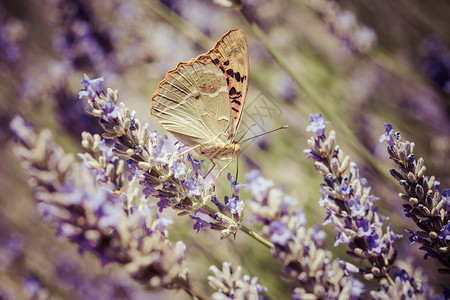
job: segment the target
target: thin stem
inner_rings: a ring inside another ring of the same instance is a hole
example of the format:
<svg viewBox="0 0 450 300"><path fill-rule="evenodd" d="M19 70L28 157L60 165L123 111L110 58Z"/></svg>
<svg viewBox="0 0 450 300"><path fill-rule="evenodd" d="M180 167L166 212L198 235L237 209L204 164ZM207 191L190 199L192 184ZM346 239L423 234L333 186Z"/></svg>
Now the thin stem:
<svg viewBox="0 0 450 300"><path fill-rule="evenodd" d="M265 239L256 233L252 230L245 226L241 225L240 230L242 231L269 249L274 247L274 245L270 242ZM206 205L203 205L202 208L203 209L209 213L214 214L218 212L214 209Z"/></svg>
<svg viewBox="0 0 450 300"><path fill-rule="evenodd" d="M240 230L247 234L248 235L253 238L260 243L270 249L275 247L274 246L271 242L270 242L265 239L250 229L245 226L241 226Z"/></svg>

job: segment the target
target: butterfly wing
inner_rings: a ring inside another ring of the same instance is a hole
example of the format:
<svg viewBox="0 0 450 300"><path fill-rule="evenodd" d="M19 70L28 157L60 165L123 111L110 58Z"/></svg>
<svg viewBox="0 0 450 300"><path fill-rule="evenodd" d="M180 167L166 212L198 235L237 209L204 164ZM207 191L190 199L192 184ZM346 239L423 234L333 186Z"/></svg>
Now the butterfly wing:
<svg viewBox="0 0 450 300"><path fill-rule="evenodd" d="M171 133L184 144L189 146L204 145L212 143L219 137L223 144L231 143L231 124L233 117L228 100L229 96L226 79L220 69L213 64L194 60L188 63L179 63L176 68L168 72L164 80L159 83L156 93L152 97L151 114L159 120L163 127Z"/></svg>
<svg viewBox="0 0 450 300"><path fill-rule="evenodd" d="M238 130L242 115L247 95L248 86L249 66L248 48L246 38L244 32L240 29L235 29L225 33L212 49L205 54L201 55L192 61L211 62L219 68L225 76L228 93L229 102L232 112L232 117L231 139L233 141Z"/></svg>

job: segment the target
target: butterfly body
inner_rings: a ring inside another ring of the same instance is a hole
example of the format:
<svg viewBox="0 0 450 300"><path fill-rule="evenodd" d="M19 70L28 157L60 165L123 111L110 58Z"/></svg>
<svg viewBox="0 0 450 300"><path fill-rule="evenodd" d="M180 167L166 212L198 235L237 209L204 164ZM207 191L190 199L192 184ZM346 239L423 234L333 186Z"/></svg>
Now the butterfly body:
<svg viewBox="0 0 450 300"><path fill-rule="evenodd" d="M240 144L234 141L230 143L223 143L217 140L212 143L208 145L202 145L197 149L194 150L201 155L205 156L212 159L231 159L236 158L240 151Z"/></svg>
<svg viewBox="0 0 450 300"><path fill-rule="evenodd" d="M210 51L188 62L181 62L175 68L167 73L165 79L159 83L157 91L152 97L151 113L162 125L167 130L185 145L195 148L196 152L211 159L232 159L237 156L240 150L240 145L235 139L241 119L247 93L249 68L247 44L243 31L239 29L229 31L223 36Z"/></svg>

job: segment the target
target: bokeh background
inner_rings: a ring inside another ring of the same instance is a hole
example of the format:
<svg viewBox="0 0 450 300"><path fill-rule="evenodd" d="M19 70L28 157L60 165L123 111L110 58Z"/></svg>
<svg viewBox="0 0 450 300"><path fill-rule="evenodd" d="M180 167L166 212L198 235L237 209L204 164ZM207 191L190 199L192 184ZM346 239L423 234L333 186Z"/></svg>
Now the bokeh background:
<svg viewBox="0 0 450 300"><path fill-rule="evenodd" d="M241 131L254 124L253 135L287 124L289 128L257 139L247 144L239 159L239 182L247 171L256 168L295 198L306 211L309 225L322 224L325 213L318 205L321 179L303 153L309 134L305 132L309 114L322 112L337 134L338 144L361 167L361 174L368 179L383 214L389 216L397 234L415 226L403 215L402 201L396 196L402 189L388 176L393 163L387 159L386 146L378 143L385 122L392 123L404 138L416 144L416 156L424 157L428 175L435 175L444 189L450 186L450 50L450 3L446 1L336 1L318 0L244 1L241 10L225 7L232 2L197 0L189 1L51 0L45 1L0 1L0 206L0 299L27 299L38 289L43 300L49 294L55 299L189 299L184 293L171 291L144 291L115 266L102 267L96 258L88 253L80 256L75 245L57 239L53 229L42 221L27 185L27 175L14 153L8 124L14 115L20 114L39 129L50 128L57 142L68 152L80 152L81 131L102 132L96 119L89 116L78 96L84 72L92 78L105 77L105 87L118 89L121 100L136 113L141 122L149 122L161 135L166 133L149 114L151 95L156 91L157 83L180 61L188 61L209 49L228 30L241 27L247 35L250 61L250 85ZM258 277L261 284L266 285L274 299L288 298L287 284L278 277L280 268L266 249L241 234L235 239L220 241L218 232L193 232L190 218L172 216L175 222L169 229L172 239L186 242L192 281L207 291L208 266L228 261L242 265L246 274ZM437 273L438 265L431 259L425 260L417 245L410 245L406 232L397 245L400 257L410 259L436 289L449 279ZM328 249L345 259L345 246L333 248L334 236L332 228L324 227L329 234ZM217 192L219 199L230 193L229 183L223 174ZM233 162L228 171L235 175L236 166Z"/></svg>

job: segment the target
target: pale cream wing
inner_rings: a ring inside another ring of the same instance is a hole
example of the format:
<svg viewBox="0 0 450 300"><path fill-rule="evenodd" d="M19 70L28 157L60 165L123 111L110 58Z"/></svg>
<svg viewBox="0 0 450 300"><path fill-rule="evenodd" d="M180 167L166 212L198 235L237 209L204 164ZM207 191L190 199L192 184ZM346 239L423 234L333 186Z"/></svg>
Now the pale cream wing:
<svg viewBox="0 0 450 300"><path fill-rule="evenodd" d="M162 126L184 144L190 146L203 145L211 143L215 141L220 135L223 142L231 142L231 119L233 118L228 100L229 94L227 87L226 80L222 73L214 64L195 61L187 63L179 63L175 69L168 72L164 80L159 83L157 91L152 97L151 114L158 119Z"/></svg>
<svg viewBox="0 0 450 300"><path fill-rule="evenodd" d="M247 95L248 88L249 62L247 41L244 32L240 29L235 29L225 33L211 50L205 54L198 56L194 61L212 62L224 73L228 90L229 104L231 108L233 116L232 123L232 141L238 130L242 116Z"/></svg>

